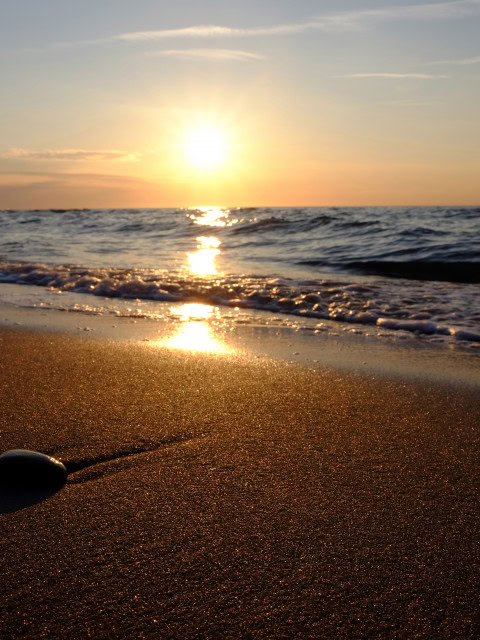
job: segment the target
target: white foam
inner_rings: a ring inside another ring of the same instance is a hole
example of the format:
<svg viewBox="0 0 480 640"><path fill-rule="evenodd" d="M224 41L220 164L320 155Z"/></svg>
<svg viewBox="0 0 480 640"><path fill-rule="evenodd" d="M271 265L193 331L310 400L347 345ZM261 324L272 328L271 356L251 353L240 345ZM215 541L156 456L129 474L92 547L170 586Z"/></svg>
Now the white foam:
<svg viewBox="0 0 480 640"><path fill-rule="evenodd" d="M395 330L401 330L424 333L427 334L435 334L438 326L433 322L421 320L397 320L390 318L378 318L376 324L380 327Z"/></svg>
<svg viewBox="0 0 480 640"><path fill-rule="evenodd" d="M237 309L258 309L297 318L328 320L358 325L371 325L383 329L417 334L426 338L437 335L472 342L480 341L479 315L471 305L477 293L475 285L423 282L403 283L376 280L374 286L322 280L307 281L239 275L217 276L210 278L196 277L185 273L143 269L86 268L63 265L54 266L34 263L0 263L0 282L38 286L51 293L64 295L54 305L49 301L34 302L38 305L92 313L97 311L86 311L88 305L80 305L80 310L70 297L75 294L87 294L102 298L160 302L198 302ZM122 307L121 315L139 315ZM117 313L109 307L108 313Z"/></svg>

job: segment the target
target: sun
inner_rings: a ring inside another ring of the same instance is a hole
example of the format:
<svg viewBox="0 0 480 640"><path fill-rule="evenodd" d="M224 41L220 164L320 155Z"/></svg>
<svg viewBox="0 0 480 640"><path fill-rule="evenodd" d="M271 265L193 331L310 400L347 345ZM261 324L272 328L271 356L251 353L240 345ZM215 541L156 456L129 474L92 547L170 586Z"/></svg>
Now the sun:
<svg viewBox="0 0 480 640"><path fill-rule="evenodd" d="M221 166L224 162L226 157L227 147L226 139L224 134L220 129L213 126L197 127L188 133L185 140L185 150L187 158L190 164L196 168L202 170L212 170Z"/></svg>

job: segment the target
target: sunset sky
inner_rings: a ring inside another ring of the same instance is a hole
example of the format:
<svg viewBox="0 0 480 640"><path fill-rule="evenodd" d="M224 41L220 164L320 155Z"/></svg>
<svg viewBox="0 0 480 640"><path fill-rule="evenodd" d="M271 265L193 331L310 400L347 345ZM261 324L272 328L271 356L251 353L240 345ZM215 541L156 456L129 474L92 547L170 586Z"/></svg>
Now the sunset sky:
<svg viewBox="0 0 480 640"><path fill-rule="evenodd" d="M480 204L480 0L414 3L401 0L189 0L0 0L0 208L134 207L296 205Z"/></svg>

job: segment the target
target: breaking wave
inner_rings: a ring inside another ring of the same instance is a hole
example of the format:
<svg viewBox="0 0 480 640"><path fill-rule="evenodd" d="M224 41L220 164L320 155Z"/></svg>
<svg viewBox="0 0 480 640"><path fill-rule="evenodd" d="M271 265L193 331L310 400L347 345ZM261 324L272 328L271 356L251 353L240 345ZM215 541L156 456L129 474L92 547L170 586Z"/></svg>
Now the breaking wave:
<svg viewBox="0 0 480 640"><path fill-rule="evenodd" d="M96 269L62 265L53 266L35 263L0 263L0 282L45 287L51 290L112 298L176 302L195 302L247 309L254 309L286 314L307 318L315 318L364 325L375 325L384 329L408 331L422 334L452 336L460 340L480 342L480 292L476 286L466 284L460 285L429 282L415 282L408 286L397 287L394 281L376 281L367 283L327 280L298 280L257 276L234 275L211 278L204 278L178 273L144 269L122 269L116 268Z"/></svg>

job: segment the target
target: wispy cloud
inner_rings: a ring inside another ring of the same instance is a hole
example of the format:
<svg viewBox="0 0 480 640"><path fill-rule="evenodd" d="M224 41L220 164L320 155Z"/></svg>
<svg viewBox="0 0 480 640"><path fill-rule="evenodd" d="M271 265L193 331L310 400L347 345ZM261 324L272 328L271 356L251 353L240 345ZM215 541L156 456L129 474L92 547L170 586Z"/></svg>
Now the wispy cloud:
<svg viewBox="0 0 480 640"><path fill-rule="evenodd" d="M472 57L463 59L444 60L429 62L428 65L471 65L480 63L480 55Z"/></svg>
<svg viewBox="0 0 480 640"><path fill-rule="evenodd" d="M76 149L54 150L50 149L44 150L30 150L22 148L13 148L0 154L0 159L14 159L37 160L60 161L66 160L71 161L109 160L118 161L140 161L141 155L137 153L131 153L114 150L107 151L101 150L84 150Z"/></svg>
<svg viewBox="0 0 480 640"><path fill-rule="evenodd" d="M169 29L128 32L112 36L103 41L142 42L170 38L218 38L262 36L269 36L302 33L309 30L335 31L356 30L363 28L370 23L395 20L436 20L449 19L480 15L480 0L452 0L448 2L415 4L404 6L394 6L377 9L333 13L317 17L305 22L259 27L240 28L217 25L198 25L175 29Z"/></svg>
<svg viewBox="0 0 480 640"><path fill-rule="evenodd" d="M239 28L215 25L200 25L176 29L149 31L130 32L116 35L108 39L111 41L122 41L126 42L145 41L173 38L206 38L260 36L276 35L302 32L308 29L314 28L318 21L295 24L286 24L267 27Z"/></svg>
<svg viewBox="0 0 480 640"><path fill-rule="evenodd" d="M258 27L234 27L212 24L191 26L172 29L146 30L116 34L101 39L50 43L50 47L59 48L120 43L144 43L158 40L192 38L201 39L228 38L287 35L301 34L309 31L338 32L359 31L378 23L394 21L445 20L473 16L480 16L480 0L451 0L446 2L425 3L332 13L316 16L307 21ZM30 48L30 52L36 51Z"/></svg>
<svg viewBox="0 0 480 640"><path fill-rule="evenodd" d="M81 184L87 182L100 185L105 184L111 184L117 186L121 186L130 183L145 182L135 177L124 175L88 173L60 172L36 172L32 171L12 172L0 170L0 186L9 186L13 187L20 186L30 186L58 182L73 184L77 183Z"/></svg>
<svg viewBox="0 0 480 640"><path fill-rule="evenodd" d="M171 49L147 52L147 55L152 56L173 57L189 59L226 60L239 61L244 61L263 60L264 56L251 52L240 50L225 49L205 48L200 48L196 49Z"/></svg>
<svg viewBox="0 0 480 640"><path fill-rule="evenodd" d="M28 172L16 173L0 171L0 186L16 187L31 186L51 181L51 174Z"/></svg>
<svg viewBox="0 0 480 640"><path fill-rule="evenodd" d="M154 206L148 199L153 194L160 198L161 193L157 184L153 184L139 178L127 175L71 172L67 173L53 171L49 172L29 172L13 173L0 170L0 197L1 207L7 209L58 208L99 207L103 208L132 206L137 206L141 198L146 198L144 206Z"/></svg>
<svg viewBox="0 0 480 640"><path fill-rule="evenodd" d="M432 79L447 78L447 75L439 75L420 73L400 73L378 72L371 73L357 73L347 74L340 77L349 78L376 78L399 79Z"/></svg>
<svg viewBox="0 0 480 640"><path fill-rule="evenodd" d="M403 108L407 108L430 107L439 104L438 101L423 100L407 99L391 100L378 102L378 104L382 106Z"/></svg>
<svg viewBox="0 0 480 640"><path fill-rule="evenodd" d="M392 20L401 19L407 20L440 19L449 19L475 15L480 15L480 0L452 0L448 2L428 3L394 6L370 10L360 10L356 12L345 13L344 16L348 15L359 20L364 19Z"/></svg>

